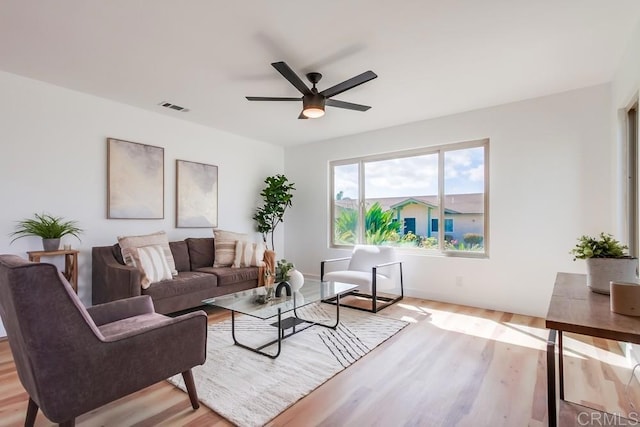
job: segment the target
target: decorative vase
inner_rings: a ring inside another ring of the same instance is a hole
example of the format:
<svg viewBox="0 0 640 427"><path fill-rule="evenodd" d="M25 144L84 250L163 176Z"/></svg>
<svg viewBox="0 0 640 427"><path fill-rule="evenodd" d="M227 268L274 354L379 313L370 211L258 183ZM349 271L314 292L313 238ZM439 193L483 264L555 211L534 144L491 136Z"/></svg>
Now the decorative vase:
<svg viewBox="0 0 640 427"><path fill-rule="evenodd" d="M254 296L254 301L259 304L265 304L273 299L275 291L275 287L271 285L267 286L262 287L264 288L258 288L258 294ZM263 293L261 290L264 289Z"/></svg>
<svg viewBox="0 0 640 427"><path fill-rule="evenodd" d="M587 285L593 292L610 295L610 281L637 283L638 275L638 258L626 257L628 258L590 258L586 259L587 271Z"/></svg>
<svg viewBox="0 0 640 427"><path fill-rule="evenodd" d="M289 272L289 279L288 281L291 286L292 291L295 292L299 291L300 289L304 284L304 277L302 273L297 270L294 269Z"/></svg>
<svg viewBox="0 0 640 427"><path fill-rule="evenodd" d="M282 291L284 290L285 291L287 296L291 296L292 295L291 288L290 284L286 281L282 281L277 285L275 293L275 297L279 297L278 298L282 296Z"/></svg>
<svg viewBox="0 0 640 427"><path fill-rule="evenodd" d="M46 251L55 251L59 249L60 243L60 238L52 238L46 239L48 238L43 238L42 241L43 245L43 249Z"/></svg>

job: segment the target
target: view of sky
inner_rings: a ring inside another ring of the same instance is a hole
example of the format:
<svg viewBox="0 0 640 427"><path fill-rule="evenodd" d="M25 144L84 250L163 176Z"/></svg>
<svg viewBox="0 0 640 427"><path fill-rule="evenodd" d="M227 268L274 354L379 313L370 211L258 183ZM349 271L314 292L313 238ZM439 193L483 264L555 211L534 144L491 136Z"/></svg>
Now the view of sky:
<svg viewBox="0 0 640 427"><path fill-rule="evenodd" d="M436 195L438 191L438 154L430 154L419 156L371 162L365 163L365 198L402 197ZM480 193L484 191L484 149L480 147L445 152L445 194L455 194ZM356 164L335 167L335 193L343 191L343 198L350 198L354 199L358 197L358 168Z"/></svg>

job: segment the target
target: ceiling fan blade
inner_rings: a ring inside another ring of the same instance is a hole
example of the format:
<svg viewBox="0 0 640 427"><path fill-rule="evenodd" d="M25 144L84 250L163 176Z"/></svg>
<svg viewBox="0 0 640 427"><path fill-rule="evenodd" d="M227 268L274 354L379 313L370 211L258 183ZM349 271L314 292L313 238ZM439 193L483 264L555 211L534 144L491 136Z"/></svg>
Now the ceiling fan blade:
<svg viewBox="0 0 640 427"><path fill-rule="evenodd" d="M375 73L369 70L361 74L320 92L320 94L328 98L336 95L360 85L369 81L376 78L377 76Z"/></svg>
<svg viewBox="0 0 640 427"><path fill-rule="evenodd" d="M303 94L306 95L312 94L310 90L306 85L297 75L286 63L281 61L282 62L276 62L271 64L278 72Z"/></svg>
<svg viewBox="0 0 640 427"><path fill-rule="evenodd" d="M335 107L347 109L359 111L365 111L369 110L372 106L369 106L358 104L341 101L332 99L326 99L325 104L326 106L330 106Z"/></svg>
<svg viewBox="0 0 640 427"><path fill-rule="evenodd" d="M250 101L300 101L301 99L302 98L286 97L260 97L246 96L246 99Z"/></svg>
<svg viewBox="0 0 640 427"><path fill-rule="evenodd" d="M301 112L298 118L299 119L308 119L308 117L307 117Z"/></svg>

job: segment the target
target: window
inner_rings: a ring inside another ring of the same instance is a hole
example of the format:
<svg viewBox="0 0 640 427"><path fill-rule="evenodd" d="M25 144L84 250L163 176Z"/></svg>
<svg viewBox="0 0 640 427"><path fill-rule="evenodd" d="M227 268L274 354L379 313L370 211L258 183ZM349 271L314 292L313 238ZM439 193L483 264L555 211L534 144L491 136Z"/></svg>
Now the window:
<svg viewBox="0 0 640 427"><path fill-rule="evenodd" d="M445 232L453 232L453 219L449 219L445 218ZM435 218L430 221L432 221L431 226L431 231L434 232L438 232L438 220L439 219Z"/></svg>
<svg viewBox="0 0 640 427"><path fill-rule="evenodd" d="M334 161L330 163L331 183L331 246L348 246L358 243L395 246L465 255L487 255L488 193L488 140L482 140L353 159ZM439 227L444 222L444 232L440 232Z"/></svg>

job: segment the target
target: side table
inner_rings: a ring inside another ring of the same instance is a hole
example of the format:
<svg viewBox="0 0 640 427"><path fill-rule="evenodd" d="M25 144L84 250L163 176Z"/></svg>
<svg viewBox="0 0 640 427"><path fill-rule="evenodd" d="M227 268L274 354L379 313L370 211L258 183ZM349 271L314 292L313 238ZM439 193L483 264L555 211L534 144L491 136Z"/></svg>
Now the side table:
<svg viewBox="0 0 640 427"><path fill-rule="evenodd" d="M63 250L47 251L26 251L29 257L29 261L36 262L40 262L41 257L58 256L63 255L65 259L65 266L63 274L72 286L73 290L77 293L78 289L78 250L68 249Z"/></svg>

